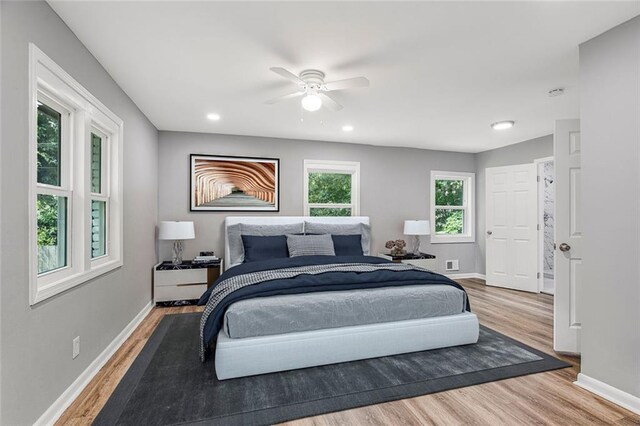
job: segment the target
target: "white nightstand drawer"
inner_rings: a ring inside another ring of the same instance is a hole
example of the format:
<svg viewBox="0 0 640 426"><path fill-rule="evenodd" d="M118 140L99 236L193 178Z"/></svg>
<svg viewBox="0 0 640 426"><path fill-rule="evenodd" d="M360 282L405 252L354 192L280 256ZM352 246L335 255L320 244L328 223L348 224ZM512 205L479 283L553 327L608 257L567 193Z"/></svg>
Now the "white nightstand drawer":
<svg viewBox="0 0 640 426"><path fill-rule="evenodd" d="M168 270L156 271L155 276L155 287L172 286L190 284L203 284L206 288L207 278L207 268L202 268L198 269Z"/></svg>
<svg viewBox="0 0 640 426"><path fill-rule="evenodd" d="M154 292L155 290L154 298L155 302L160 302L178 300L184 300L199 299L207 289L206 283L201 285L186 285L164 286L156 286Z"/></svg>

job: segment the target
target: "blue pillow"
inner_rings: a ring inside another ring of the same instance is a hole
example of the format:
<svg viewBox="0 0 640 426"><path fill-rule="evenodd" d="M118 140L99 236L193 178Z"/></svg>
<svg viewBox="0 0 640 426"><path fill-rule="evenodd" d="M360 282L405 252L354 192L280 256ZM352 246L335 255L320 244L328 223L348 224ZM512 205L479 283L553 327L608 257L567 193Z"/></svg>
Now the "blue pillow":
<svg viewBox="0 0 640 426"><path fill-rule="evenodd" d="M287 242L286 236L282 235L274 236L261 236L241 235L244 248L244 263L257 261L289 257Z"/></svg>
<svg viewBox="0 0 640 426"><path fill-rule="evenodd" d="M361 241L361 234L355 235L332 235L334 245L335 255L338 256L363 256L363 253Z"/></svg>

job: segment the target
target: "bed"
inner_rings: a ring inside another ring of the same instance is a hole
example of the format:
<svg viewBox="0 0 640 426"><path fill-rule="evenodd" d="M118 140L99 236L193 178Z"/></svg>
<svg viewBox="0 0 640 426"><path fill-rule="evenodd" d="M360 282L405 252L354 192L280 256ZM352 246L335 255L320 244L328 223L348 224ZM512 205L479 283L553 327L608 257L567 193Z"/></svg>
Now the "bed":
<svg viewBox="0 0 640 426"><path fill-rule="evenodd" d="M413 266L370 256L369 217L281 217L227 217L225 223L225 257L228 261L227 270L199 301L206 306L201 323L201 360L214 356L216 375L220 380L446 347L476 343L479 335L478 319L471 311L466 293L461 286L444 276ZM250 241L281 243L287 237L290 247L295 237L306 232L322 239L333 238L335 255L289 257L273 248L274 258L255 258ZM355 232L361 232L356 239L361 250L353 253ZM349 251L338 244L351 239ZM331 237L323 233L327 230L332 230ZM239 255L244 245L244 257Z"/></svg>

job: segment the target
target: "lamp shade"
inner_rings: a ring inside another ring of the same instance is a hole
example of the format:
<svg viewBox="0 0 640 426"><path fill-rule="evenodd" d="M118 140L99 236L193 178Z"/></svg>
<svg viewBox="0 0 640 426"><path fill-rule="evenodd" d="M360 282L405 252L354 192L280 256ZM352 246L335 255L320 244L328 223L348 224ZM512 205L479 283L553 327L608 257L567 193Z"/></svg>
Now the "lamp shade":
<svg viewBox="0 0 640 426"><path fill-rule="evenodd" d="M195 238L194 223L191 221L161 221L159 227L159 240L178 240L193 239Z"/></svg>
<svg viewBox="0 0 640 426"><path fill-rule="evenodd" d="M405 220L404 225L404 235L430 235L430 222L427 220Z"/></svg>

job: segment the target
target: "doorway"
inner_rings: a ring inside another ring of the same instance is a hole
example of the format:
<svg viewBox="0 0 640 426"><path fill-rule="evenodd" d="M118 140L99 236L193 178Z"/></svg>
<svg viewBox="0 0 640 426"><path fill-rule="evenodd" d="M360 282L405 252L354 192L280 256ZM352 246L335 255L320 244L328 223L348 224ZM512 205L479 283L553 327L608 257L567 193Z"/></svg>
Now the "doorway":
<svg viewBox="0 0 640 426"><path fill-rule="evenodd" d="M539 264L538 269L539 275L539 291L545 293L552 295L555 293L555 183L555 174L553 157L544 158L536 160L538 181L538 218Z"/></svg>

